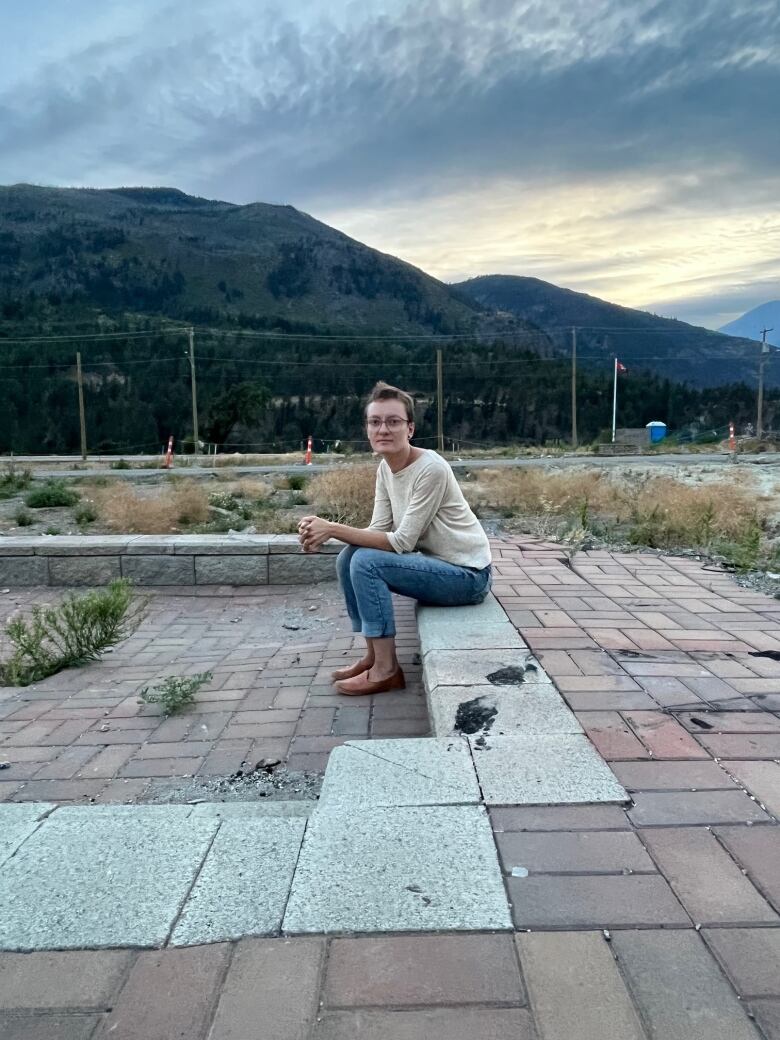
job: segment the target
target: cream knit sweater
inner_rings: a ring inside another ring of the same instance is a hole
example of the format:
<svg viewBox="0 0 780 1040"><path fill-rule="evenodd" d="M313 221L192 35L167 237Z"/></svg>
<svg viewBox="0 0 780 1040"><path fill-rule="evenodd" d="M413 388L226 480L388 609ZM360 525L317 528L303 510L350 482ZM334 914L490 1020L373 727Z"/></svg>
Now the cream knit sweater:
<svg viewBox="0 0 780 1040"><path fill-rule="evenodd" d="M386 532L392 548L399 554L418 551L460 566L482 569L492 562L487 536L467 503L448 463L434 451L422 449L423 454L406 468L394 474L385 460L381 460L377 473L374 509L369 529Z"/></svg>

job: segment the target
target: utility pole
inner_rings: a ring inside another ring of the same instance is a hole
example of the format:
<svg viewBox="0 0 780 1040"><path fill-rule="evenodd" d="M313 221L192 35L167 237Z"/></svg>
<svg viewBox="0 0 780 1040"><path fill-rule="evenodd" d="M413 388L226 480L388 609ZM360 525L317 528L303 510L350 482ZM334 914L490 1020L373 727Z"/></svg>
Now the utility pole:
<svg viewBox="0 0 780 1040"><path fill-rule="evenodd" d="M194 350L194 328L188 328L189 348L189 358L191 374L192 409L193 431L193 452L195 456L199 456L199 433L196 376Z"/></svg>
<svg viewBox="0 0 780 1040"><path fill-rule="evenodd" d="M763 432L763 402L764 380L764 371L767 357L769 353L769 348L766 343L766 334L774 330L771 328L765 328L761 330L762 340L762 348L759 365L758 397L757 406L757 412L756 435L759 440L762 436Z"/></svg>
<svg viewBox="0 0 780 1040"><path fill-rule="evenodd" d="M442 350L437 348L437 419L438 441L438 448L439 452L444 452L443 413L443 379L442 356Z"/></svg>
<svg viewBox="0 0 780 1040"><path fill-rule="evenodd" d="M572 327L572 350L571 379L572 417L571 424L572 430L571 434L572 440L572 445L575 450L578 446L577 415L576 369L577 335L577 331L576 327Z"/></svg>
<svg viewBox="0 0 780 1040"><path fill-rule="evenodd" d="M86 461L87 457L87 449L85 419L85 413L83 387L82 369L81 364L81 353L77 352L76 358L77 362L77 373L78 395L80 422L80 430L81 454L82 460Z"/></svg>

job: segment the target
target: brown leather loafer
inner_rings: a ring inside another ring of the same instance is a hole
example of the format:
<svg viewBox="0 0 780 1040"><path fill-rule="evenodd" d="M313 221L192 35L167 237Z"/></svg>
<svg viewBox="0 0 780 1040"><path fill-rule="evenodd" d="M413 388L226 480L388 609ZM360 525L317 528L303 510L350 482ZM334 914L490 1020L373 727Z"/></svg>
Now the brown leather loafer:
<svg viewBox="0 0 780 1040"><path fill-rule="evenodd" d="M342 668L331 673L331 679L335 682L353 678L361 674L373 666L373 661L367 667L364 659L349 668Z"/></svg>
<svg viewBox="0 0 780 1040"><path fill-rule="evenodd" d="M400 666L391 676L386 679L378 681L371 681L367 678L368 672L363 673L357 677L336 683L336 688L341 695L354 696L362 696L376 694L393 690L405 688L405 677Z"/></svg>

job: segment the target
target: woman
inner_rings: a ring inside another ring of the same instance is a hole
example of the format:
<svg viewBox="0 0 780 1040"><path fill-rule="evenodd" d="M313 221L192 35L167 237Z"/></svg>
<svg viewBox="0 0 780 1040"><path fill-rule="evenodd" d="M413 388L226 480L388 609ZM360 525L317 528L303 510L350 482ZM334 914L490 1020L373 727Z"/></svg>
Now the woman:
<svg viewBox="0 0 780 1040"><path fill-rule="evenodd" d="M364 657L352 667L332 673L339 693L352 696L379 693L405 687L405 679L396 655L392 591L428 604L450 606L480 603L489 591L491 580L491 556L487 536L468 505L448 463L435 452L410 445L415 427L412 397L403 391L380 381L370 393L365 413L368 437L373 451L381 457L377 475L373 517L367 529L355 528L313 516L304 517L299 524L300 540L306 552L316 552L329 537L345 542L347 546L339 555L336 568L354 631L363 633L367 646Z"/></svg>

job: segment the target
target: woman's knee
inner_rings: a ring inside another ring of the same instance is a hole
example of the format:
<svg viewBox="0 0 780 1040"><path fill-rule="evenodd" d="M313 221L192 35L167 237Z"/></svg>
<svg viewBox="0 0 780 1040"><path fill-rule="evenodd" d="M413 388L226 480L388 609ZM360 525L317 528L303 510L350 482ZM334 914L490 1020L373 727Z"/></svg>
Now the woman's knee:
<svg viewBox="0 0 780 1040"><path fill-rule="evenodd" d="M339 552L336 563L337 573L340 578L346 578L349 574L351 565L351 561L356 551L356 547L349 545Z"/></svg>
<svg viewBox="0 0 780 1040"><path fill-rule="evenodd" d="M381 562L381 557L385 555L381 550L372 549L363 547L357 547L352 555L349 564L350 574L354 576L357 573L363 573L374 568L378 558Z"/></svg>

